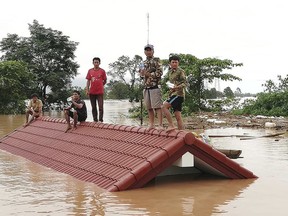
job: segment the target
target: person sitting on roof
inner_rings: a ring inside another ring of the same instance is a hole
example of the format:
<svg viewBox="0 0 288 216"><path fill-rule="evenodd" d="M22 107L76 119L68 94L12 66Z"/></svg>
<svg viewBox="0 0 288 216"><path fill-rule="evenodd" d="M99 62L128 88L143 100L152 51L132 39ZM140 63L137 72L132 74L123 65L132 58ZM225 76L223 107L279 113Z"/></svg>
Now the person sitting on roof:
<svg viewBox="0 0 288 216"><path fill-rule="evenodd" d="M42 109L43 105L42 101L41 101L36 93L33 93L31 96L31 101L30 99L25 115L26 113L26 121L24 125L24 127L28 126L35 118L37 118L42 115ZM30 121L29 119L30 116Z"/></svg>
<svg viewBox="0 0 288 216"><path fill-rule="evenodd" d="M78 121L81 122L85 121L87 118L87 110L85 102L81 99L80 91L74 90L72 95L71 98L71 105L66 108L64 108L65 118L67 122L67 128L65 132L66 132L71 129L70 117L73 118L74 122L73 124L74 130L75 128L76 130Z"/></svg>

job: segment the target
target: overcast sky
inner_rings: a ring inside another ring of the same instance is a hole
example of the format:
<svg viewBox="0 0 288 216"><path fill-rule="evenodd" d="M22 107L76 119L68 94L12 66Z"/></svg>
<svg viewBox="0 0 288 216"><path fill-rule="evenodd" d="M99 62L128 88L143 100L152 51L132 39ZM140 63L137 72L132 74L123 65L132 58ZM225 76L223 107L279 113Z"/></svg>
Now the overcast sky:
<svg viewBox="0 0 288 216"><path fill-rule="evenodd" d="M143 47L148 41L155 46L155 56L167 60L169 53L176 53L191 54L199 58L216 57L222 59L230 59L237 63L243 63L244 67L231 69L229 73L240 77L244 81L229 83L225 82L220 84L221 91L229 85L234 92L238 86L244 92L256 93L264 90L261 84L270 79L277 81L277 75L286 76L287 72L288 30L287 32L288 8L286 0L243 0L239 1L223 0L180 0L176 1L168 0L163 1L151 0L52 0L48 1L34 0L11 0L1 1L0 26L0 38L6 37L8 33L15 33L21 36L29 36L28 23L32 24L34 19L47 28L62 31L64 35L69 36L71 40L79 43L76 53L76 60L80 66L79 73L74 82L77 86L85 82L85 77L88 69L92 67L92 58L98 56L102 61L101 67L108 71L108 64L114 62L122 55L126 55L132 58L136 54L144 57ZM149 13L149 38L148 36L147 13Z"/></svg>

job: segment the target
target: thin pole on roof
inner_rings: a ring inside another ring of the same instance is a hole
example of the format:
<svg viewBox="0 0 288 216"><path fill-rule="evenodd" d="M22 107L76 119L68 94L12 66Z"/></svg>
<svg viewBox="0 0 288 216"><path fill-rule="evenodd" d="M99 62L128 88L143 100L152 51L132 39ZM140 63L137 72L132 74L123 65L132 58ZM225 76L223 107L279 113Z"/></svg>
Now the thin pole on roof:
<svg viewBox="0 0 288 216"><path fill-rule="evenodd" d="M140 108L140 124L142 127L143 123L143 97L141 93ZM147 44L149 44L149 13L145 14L147 15Z"/></svg>
<svg viewBox="0 0 288 216"><path fill-rule="evenodd" d="M149 44L149 13L147 13L147 44Z"/></svg>

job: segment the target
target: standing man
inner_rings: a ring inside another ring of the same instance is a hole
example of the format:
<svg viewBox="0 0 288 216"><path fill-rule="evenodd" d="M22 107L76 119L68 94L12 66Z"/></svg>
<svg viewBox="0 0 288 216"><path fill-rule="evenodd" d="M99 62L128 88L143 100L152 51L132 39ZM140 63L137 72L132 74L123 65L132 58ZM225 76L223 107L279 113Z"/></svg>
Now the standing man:
<svg viewBox="0 0 288 216"><path fill-rule="evenodd" d="M26 121L24 125L24 127L28 126L35 118L37 118L42 115L42 109L43 105L42 101L41 101L36 93L35 93L31 95L31 98L28 105L26 112ZM30 114L31 116L30 120L29 121Z"/></svg>
<svg viewBox="0 0 288 216"><path fill-rule="evenodd" d="M187 84L186 77L185 73L183 69L179 68L179 62L180 60L178 56L172 55L174 56L169 57L169 60L170 68L167 75L168 75L169 81L172 85L169 92L169 97L163 104L162 109L167 119L168 123L168 125L167 132L171 131L175 129L172 119L172 116L169 110L172 106L177 122L177 125L179 130L183 130L184 126L181 114L182 108L182 103L184 102L185 92L185 88Z"/></svg>
<svg viewBox="0 0 288 216"><path fill-rule="evenodd" d="M104 110L103 106L104 100L104 85L107 83L106 71L99 67L101 61L99 57L95 57L94 59L93 57L93 63L94 67L90 69L89 70L86 77L87 81L86 88L86 94L89 95L90 100L92 109L93 120L96 122L101 121L99 122L103 122L103 118ZM96 101L98 102L99 114L99 120L98 118L98 114L97 110Z"/></svg>
<svg viewBox="0 0 288 216"><path fill-rule="evenodd" d="M161 91L158 85L160 84L161 77L163 73L162 66L159 58L154 57L154 46L150 44L147 44L144 48L144 52L146 56L146 60L144 62L144 68L140 70L140 76L144 81L144 88L143 93L144 103L148 111L149 121L149 125L148 130L155 128L155 124L154 121L155 117L155 113L157 113L157 115L159 123L159 128L157 129L161 129L163 128L162 119L162 112L161 108L162 104L162 96Z"/></svg>
<svg viewBox="0 0 288 216"><path fill-rule="evenodd" d="M74 121L73 125L74 129L77 129L77 125L78 121L81 122L85 121L87 117L87 110L85 102L82 100L81 99L80 92L76 90L74 90L70 101L71 105L68 107L64 109L65 117L65 118L67 122L67 128L65 132L66 132L71 129L70 117L72 117Z"/></svg>

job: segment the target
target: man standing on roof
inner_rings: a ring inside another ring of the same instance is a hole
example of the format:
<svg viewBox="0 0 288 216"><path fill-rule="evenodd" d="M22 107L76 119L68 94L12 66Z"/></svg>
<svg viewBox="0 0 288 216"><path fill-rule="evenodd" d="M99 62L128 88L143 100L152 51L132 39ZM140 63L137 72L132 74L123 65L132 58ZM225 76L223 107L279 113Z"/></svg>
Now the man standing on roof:
<svg viewBox="0 0 288 216"><path fill-rule="evenodd" d="M42 109L43 105L42 101L41 101L36 93L35 93L31 95L31 100L29 102L26 112L26 124L25 122L24 127L28 126L35 118L37 118L42 115ZM31 117L29 121L29 119L30 115Z"/></svg>
<svg viewBox="0 0 288 216"><path fill-rule="evenodd" d="M90 69L89 70L86 77L87 81L86 86L86 94L89 95L90 100L92 109L93 120L96 122L101 121L99 122L103 122L103 118L104 110L103 106L104 102L104 85L107 83L106 71L99 67L101 61L99 57L95 57L94 59L93 57L93 63L94 67ZM99 118L98 120L98 115L96 101L98 102L99 114Z"/></svg>
<svg viewBox="0 0 288 216"><path fill-rule="evenodd" d="M185 92L185 88L187 84L186 77L184 70L179 67L179 63L180 59L177 55L173 55L168 58L170 59L169 60L170 68L167 74L169 81L171 85L169 92L169 98L165 101L164 102L162 108L163 112L167 118L168 124L167 132L170 131L175 130L175 128L172 120L172 116L169 110L172 106L177 122L177 125L179 130L183 130L184 126L181 114L182 108L182 103L184 102Z"/></svg>
<svg viewBox="0 0 288 216"><path fill-rule="evenodd" d="M154 46L150 44L147 44L144 48L144 52L146 56L146 60L144 62L144 68L140 70L140 76L144 81L144 88L143 93L144 99L144 103L148 111L149 121L149 125L148 129L156 128L155 127L154 118L155 120L155 111L157 114L159 125L158 129L162 129L163 128L162 119L162 112L161 108L162 102L162 96L160 88L159 88L161 77L163 73L162 66L159 58L154 57Z"/></svg>

